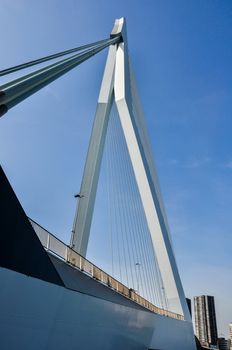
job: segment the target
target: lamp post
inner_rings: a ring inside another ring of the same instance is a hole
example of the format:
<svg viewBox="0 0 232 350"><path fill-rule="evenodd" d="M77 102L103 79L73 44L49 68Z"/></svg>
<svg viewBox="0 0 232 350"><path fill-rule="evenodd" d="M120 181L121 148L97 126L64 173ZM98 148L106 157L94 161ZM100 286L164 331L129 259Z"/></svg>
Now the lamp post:
<svg viewBox="0 0 232 350"><path fill-rule="evenodd" d="M140 271L141 263L137 262L135 264L136 269L138 269L137 273L136 271L137 283L137 290L138 294L140 294L139 289Z"/></svg>
<svg viewBox="0 0 232 350"><path fill-rule="evenodd" d="M74 245L73 241L75 230L75 224L76 222L77 210L76 213L74 220L73 227L71 233L70 246L73 250ZM78 202L82 197L83 199L84 195L80 193L78 193L74 195L75 196L73 197L78 199Z"/></svg>

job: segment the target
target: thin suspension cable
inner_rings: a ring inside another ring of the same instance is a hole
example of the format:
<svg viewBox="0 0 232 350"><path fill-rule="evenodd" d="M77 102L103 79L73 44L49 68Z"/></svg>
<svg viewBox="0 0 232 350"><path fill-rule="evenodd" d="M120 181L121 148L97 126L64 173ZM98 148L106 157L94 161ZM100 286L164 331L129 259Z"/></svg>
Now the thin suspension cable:
<svg viewBox="0 0 232 350"><path fill-rule="evenodd" d="M144 233L145 241L144 243L146 243L144 247L146 249L147 253L147 264L148 264L150 279L149 277L150 290L153 290L153 293L155 290L155 293L157 301L158 301L157 297L158 295L156 285L157 278L154 278L154 268L155 268L154 264L152 264L151 258L153 255L150 248L151 248L151 244L149 244L148 236L150 236L149 230L146 222L146 232ZM132 107L133 113L136 113L135 109L133 96L132 97ZM151 282L151 277L154 280L152 281ZM141 209L143 210L142 206ZM153 297L152 300L154 297L153 295ZM133 92L131 93L133 94ZM141 202L140 204L142 204Z"/></svg>
<svg viewBox="0 0 232 350"><path fill-rule="evenodd" d="M165 303L164 304L162 289L163 286L162 285L160 278L161 277L159 268L155 252L154 251L152 244L151 236L149 236L150 245L152 249L153 267L154 265L153 272L154 280L155 280L158 287L157 289L158 293L159 303L160 301L160 306L163 307Z"/></svg>
<svg viewBox="0 0 232 350"><path fill-rule="evenodd" d="M145 228L143 224L141 223L141 219L139 222L140 230L140 237L142 232L144 237L145 237L149 234L150 235L149 231L146 230L150 230L147 228L145 231ZM141 201L137 201L136 204L138 212L142 211L140 210L144 211ZM149 271L151 270L147 256L147 253L145 254L146 258L146 266L149 266ZM153 284L155 288L155 281L153 273L152 275L153 279ZM145 250L144 239L142 244L143 248L143 250ZM158 295L157 291L155 292L156 296ZM147 274L146 273L146 278L148 278ZM157 305L158 300L158 298L156 303ZM137 218L138 220L138 215ZM156 288L155 289L156 291Z"/></svg>
<svg viewBox="0 0 232 350"><path fill-rule="evenodd" d="M114 134L112 129L115 127L114 123L114 118L119 119L117 114L113 116L114 110L110 118L110 123L113 123L109 129L115 138L113 142L114 143L112 155L111 159L118 160L114 162L114 168L111 170L114 175L119 172L123 172L125 176L125 183L118 181L113 187L116 192L112 197L117 199L116 209L119 211L119 218L117 217L117 221L116 228L118 229L117 238L121 238L121 245L118 242L118 249L121 249L122 259L119 265L127 267L128 259L125 259L125 247L129 250L128 238L130 235L130 227L128 230L128 224L125 218L131 218L131 214L129 210L128 203L123 202L124 198L120 198L120 203L119 201L117 187L122 191L126 185L127 190L131 186L133 189L132 183L129 179L130 171L127 169L130 169L129 165L121 155L122 148L126 148L127 153L128 152L126 144L123 137L124 142L120 142L122 139L122 135L120 134L121 138L118 139L117 128L114 129ZM141 215L139 215L139 224L140 228L136 229L142 242L141 243L141 248L142 250L140 254L141 258L135 260L142 262L144 268L135 269L135 273L137 280L145 279L141 287L146 285L146 289L141 293L153 302L155 297L155 304L158 304L162 307L166 306L162 284L160 280L157 276L158 272L157 266L155 263L155 256L149 239L151 239L147 224L141 219ZM140 198L137 202L138 211L140 212L144 210ZM133 271L130 267L130 274L127 280L133 275ZM123 231L124 232L127 243L122 236ZM123 168L118 166L123 164ZM125 172L125 165L127 165L127 168ZM126 253L128 258L130 253ZM122 206L122 210L120 210L120 205ZM159 298L161 302L157 302ZM132 203L134 206L134 199ZM134 194L136 191L134 188ZM123 211L125 208L125 214ZM133 259L135 259L133 253ZM114 210L116 216L116 210L115 211ZM122 278L120 278L121 282Z"/></svg>
<svg viewBox="0 0 232 350"><path fill-rule="evenodd" d="M162 277L159 269L159 275L161 286L161 292L163 300L164 306L164 308L168 309L168 301L165 290Z"/></svg>
<svg viewBox="0 0 232 350"><path fill-rule="evenodd" d="M143 294L147 296L149 294L150 294L149 298L151 299L151 295L148 277L147 272L147 268L146 253L144 249L139 231L142 231L138 228L137 224L137 228L140 244L140 248L141 252L140 255L142 262L143 271L144 273L142 275L144 280L143 283L144 288L146 285L146 290L143 290ZM133 198L138 200L137 185L138 184L134 183L134 190L132 184L131 180L130 182L131 175L133 179L134 174L131 168L131 166L130 159L129 160L128 158L129 162L127 162L127 173L129 174L130 171L130 175L127 179L127 188L130 189L131 193L133 193ZM126 145L124 141L123 146L124 144L124 152L127 152L128 155L128 150ZM141 269L142 268L138 267L139 273L141 276ZM138 215L136 215L135 220L135 224L138 218ZM137 265L140 266L140 262L137 262ZM134 202L134 200L133 199L132 206ZM146 278L144 278L145 276L146 275Z"/></svg>
<svg viewBox="0 0 232 350"><path fill-rule="evenodd" d="M108 175L107 184L107 197L108 201L107 205L108 211L109 221L110 241L111 262L111 273L113 277L114 275L114 252L113 248L114 244L113 239L113 229L112 222L113 218L112 215L112 211L110 203L112 203L112 199L111 192L112 185L110 181L112 176L111 167L111 160L109 147L107 147L109 142L109 138L106 136L105 148L106 150L106 163L107 167L106 174ZM108 125L108 130L109 128L109 123Z"/></svg>
<svg viewBox="0 0 232 350"><path fill-rule="evenodd" d="M129 221L130 217L130 213L128 211L128 199L127 202L124 194L125 193L123 193L124 207L123 214L125 222L125 226L127 246L129 264L131 276L132 287L134 290L134 279L132 265L132 260L131 253L133 256L133 250L131 251L129 243L129 238L131 239L132 234L131 233L131 227L133 227L133 222L131 226ZM123 156L124 153L124 157L128 158L128 153L126 149L125 151L125 141L124 136L122 133L122 126L121 128L118 112L117 113L117 126L119 131L120 129L121 143L121 153L120 151L121 156ZM120 161L121 168L121 172L125 174L125 181L123 184L125 189L128 188L124 185L126 185L126 181L128 180L128 173L125 166L128 161L129 160L122 157L121 157L121 163Z"/></svg>
<svg viewBox="0 0 232 350"><path fill-rule="evenodd" d="M149 267L152 289L154 293L154 296L156 296L156 305L161 305L162 303L160 297L160 285L157 276L157 271L156 269L157 267L154 262L154 253L152 249L152 244L151 240L149 240L150 233L148 227L147 229L148 231L146 237L146 245L149 252L148 256L149 260Z"/></svg>
<svg viewBox="0 0 232 350"><path fill-rule="evenodd" d="M146 287L147 281L147 280L142 272L142 270L144 273L145 267L144 258L144 254L142 250L142 246L141 239L139 232L140 231L138 225L136 225L137 223L137 214L136 217L134 224L135 224L135 230L137 238L135 241L137 242L139 250L138 258L135 264L136 266L136 270L138 270L138 278L140 279L140 283L142 291L140 292L139 290L139 293L145 296L146 295L147 285ZM132 183L128 178L127 185L129 190L133 193L133 188ZM135 201L136 200L133 200L132 205L134 205ZM126 148L126 149L128 153L127 145ZM126 165L129 167L129 164Z"/></svg>
<svg viewBox="0 0 232 350"><path fill-rule="evenodd" d="M152 248L151 263L153 267L152 270L152 276L153 280L154 288L156 295L157 302L160 306L160 307L162 306L162 302L161 287L159 279L159 268L157 262L156 257L153 250ZM150 243L152 246L152 242L150 238Z"/></svg>
<svg viewBox="0 0 232 350"><path fill-rule="evenodd" d="M153 253L154 258L157 268L156 267L157 273L157 278L159 282L160 287L159 290L160 298L162 303L162 307L164 304L167 310L169 307L168 299L166 293L163 282L159 267L158 265L157 258L153 248L154 255ZM137 96L136 91L135 92L132 85L132 107L135 114L137 113L138 103L135 103L139 101L138 100ZM150 144L149 146L147 142L146 144L149 151L149 154L152 158ZM144 132L144 129L142 125L140 125L140 129ZM144 139L146 140L147 138L145 137ZM141 123L141 120L138 121ZM159 196L159 193L158 194Z"/></svg>
<svg viewBox="0 0 232 350"><path fill-rule="evenodd" d="M139 223L140 229L140 235L142 239L142 245L144 253L146 266L146 274L147 282L149 287L149 291L151 300L153 300L153 296L151 278L151 274L149 260L149 255L150 253L148 249L147 250L146 240L148 233L146 221L140 214L140 219ZM144 211L142 205L141 200L138 200L137 202L137 206L140 212L144 214Z"/></svg>
<svg viewBox="0 0 232 350"><path fill-rule="evenodd" d="M120 279L119 277L120 282L122 282L122 268L121 263L122 259L121 258L121 254L119 234L119 226L118 217L116 212L117 204L118 204L117 197L116 185L115 181L112 185L112 192L114 213L115 231L116 240L117 246L118 264L119 274ZM115 151L115 146L114 148L115 142L115 134L112 129L112 122L113 116L112 109L111 109L110 118L110 127L111 131L110 136L112 155L112 159L115 159L117 155ZM114 165L115 167L115 162L112 162L112 174L115 174L115 170ZM110 107L113 108L113 104L112 107ZM113 176L112 179L113 181Z"/></svg>
<svg viewBox="0 0 232 350"><path fill-rule="evenodd" d="M114 136L115 134L114 143L114 147L116 151L117 149L117 155L115 158L116 164L114 165L117 165L117 170L119 170L119 176L117 177L118 181L118 188L119 186L117 193L118 207L119 219L122 247L123 257L125 269L125 271L126 283L128 287L129 282L128 275L128 271L126 255L125 243L125 239L123 223L123 216L122 203L124 200L124 198L122 194L122 188L123 188L121 180L120 171L122 161L119 157L121 154L119 150L120 145L118 141L119 141L119 135L120 137L118 130L116 129L117 123L117 117L116 110L113 106L112 110L112 114L114 125Z"/></svg>
<svg viewBox="0 0 232 350"><path fill-rule="evenodd" d="M143 261L142 263L143 265L143 271L144 283L146 286L146 292L147 296L149 293L149 298L151 299L150 283L149 282L148 269L147 254L144 248L143 239L142 240L142 235L143 229L142 231L141 215L139 215L143 209L140 205L140 198L138 192L137 184L134 180L134 186L132 186L132 181L128 181L131 191L134 193L133 198L136 200L133 200L133 204L137 204L135 206L136 209L136 206L139 207L139 210L135 209L136 213L135 218L135 223L137 223L137 234L139 239L141 252L141 257ZM131 168L130 177L131 175L133 179L134 177L134 173L132 169ZM140 273L141 272L141 268L139 268ZM139 222L138 218L139 219L141 220Z"/></svg>
<svg viewBox="0 0 232 350"><path fill-rule="evenodd" d="M127 161L125 165L126 167L125 175L126 173L127 177L126 175L126 180L128 191L130 188L130 191L132 195L132 199L131 208L136 198L138 200L137 186L135 182L133 179L135 180L133 176L134 176L132 168L132 165L130 160L126 143L124 142L123 144L124 148L124 152L128 154ZM133 219L133 226L135 225L136 221L133 214L133 217L129 218L132 219ZM139 270L140 271L141 269L138 264L140 262L136 262ZM128 217L132 215L130 212L130 214L128 213ZM147 287L147 294L149 289ZM126 211L128 212L128 210ZM144 255L143 253L142 255ZM137 230L138 232L138 229ZM147 284L147 281L146 282ZM151 298L151 295L150 296Z"/></svg>
<svg viewBox="0 0 232 350"><path fill-rule="evenodd" d="M149 293L150 294L149 297L151 300L151 293L150 289L151 289L150 281L150 277L148 273L149 268L148 259L148 255L144 242L145 236L147 232L144 226L144 223L142 219L143 209L141 205L139 196L137 196L137 200L135 201L135 205L138 209L137 210L137 214L135 219L137 220L139 229L138 232L139 237L142 251L143 252L144 260L144 265L145 265L143 270L146 283L147 293Z"/></svg>
<svg viewBox="0 0 232 350"><path fill-rule="evenodd" d="M129 167L125 168L126 164L128 164L128 160L130 162L128 151L124 137L123 133L122 135L122 130L121 125L119 118L118 113L117 111L117 127L121 132L120 134L121 138L120 137L121 145L121 150L120 154L125 154L127 159L123 158L120 159L121 171L125 176L125 181L124 183L120 185L120 187L132 194L133 194L132 190L128 191L130 187L131 183L128 168L129 170ZM128 255L131 274L132 281L132 285L134 288L133 268L132 270L131 261L131 253L128 240L129 236L131 241L132 241L131 236L132 236L130 227L134 227L135 226L133 222L129 222L129 219L131 219L131 212L129 211L128 202L125 201L125 197L123 194L122 198L124 203L123 204L123 208L125 227L125 234L127 242ZM138 283L140 277L141 280L141 273L140 268L136 263L140 260L142 259L138 259L138 253L135 261L135 258L134 261L134 266L137 283ZM140 286L144 289L144 283ZM143 294L145 294L145 290L143 290ZM130 205L131 208L131 202L129 205ZM132 246L132 250L133 250L133 245ZM137 272L137 268L138 266L138 270ZM134 256L133 252L132 253Z"/></svg>
<svg viewBox="0 0 232 350"><path fill-rule="evenodd" d="M135 240L135 228L133 233L130 229L130 238L132 243L131 248L132 246L133 263L134 263L133 269L135 274L135 279L138 285L140 275L136 265L140 259L139 260L139 256L136 243ZM125 183L127 189L131 188L130 187L130 183L128 177L127 175ZM124 145L124 149L127 153L127 149L124 140L123 147ZM123 162L124 166L128 168L128 162ZM137 289L138 288L133 285L133 289ZM129 174L129 171L126 172ZM132 204L133 206L133 202L132 200ZM128 213L128 209L127 207L127 211Z"/></svg>
<svg viewBox="0 0 232 350"><path fill-rule="evenodd" d="M138 269L135 269L136 260L134 256L134 254L133 233L131 229L131 226L129 222L130 216L129 207L131 207L131 203L126 203L124 215L125 216L125 221L127 229L128 235L126 235L127 240L127 244L129 260L130 268L131 272L132 284L133 289L135 289L134 278L133 274L134 275L133 271L135 270L136 271ZM125 175L125 185L128 190L129 188L129 167L127 166L129 162L129 160L130 159L125 159L122 163L122 169ZM122 148L122 152L127 155L127 158L129 157L128 152L125 144L125 140L123 136ZM132 242L130 250L129 240L130 238L131 244ZM121 128L121 132L122 134L122 130L121 126L119 124L118 127ZM118 124L120 123L119 117L118 119ZM133 262L133 269L132 266L132 260ZM137 281L137 274L136 276L135 275ZM126 220L127 216L128 220Z"/></svg>
<svg viewBox="0 0 232 350"><path fill-rule="evenodd" d="M130 225L128 225L129 220L126 218L130 216L125 214L129 213L128 212L128 205L126 195L125 196L126 191L123 190L123 193L121 197L123 201L122 212L124 223L125 230L125 234L121 233L124 235L126 239L127 253L129 264L130 273L132 286L134 289L134 281L132 269L131 258L131 252L130 250L128 237L130 233ZM120 137L119 138L119 146L121 150L122 151L118 153L121 155L121 159L119 159L120 172L121 174L125 173L125 165L124 167L126 161L123 157L124 154L124 158L126 154L125 152L123 153L125 141L122 132L123 132L121 127L120 124L119 116L117 111L117 107L115 105L116 125L117 131ZM125 187L125 183L123 181L122 176L118 176L121 181L120 188L123 189L123 184Z"/></svg>
<svg viewBox="0 0 232 350"><path fill-rule="evenodd" d="M146 282L142 284L144 287L147 282L146 291L143 291L143 294L147 296L149 294L151 295L150 300L154 300L154 291L156 291L155 294L159 291L158 293L163 300L159 303L161 307L167 306L163 299L164 293L160 290L163 289L161 282L157 283L157 273L156 264L152 263L152 256L155 263L155 256L151 248L148 237L150 238L150 233L146 230L148 229L146 225L144 227L144 221L143 224L139 215L141 223L139 225L143 227L142 231L143 233L140 238L144 237L143 238L143 242L142 251L143 260L142 258L144 269L146 265L146 271L141 271L141 268L136 269L134 274L139 275L140 280L146 276ZM127 221L125 221L125 215L123 219L123 217L120 210L120 218L121 223L116 225L118 229L123 220L124 225L120 231L117 235L118 239L122 233L123 228L127 233L129 238L130 232L126 227L125 224L127 225ZM122 153L118 154L120 144L118 138L114 142L115 146L113 148L114 152L111 158L115 159ZM115 172L119 170L118 164L126 164L128 167L128 163L122 162L123 158L118 158L116 166L112 171L114 175L119 174ZM116 209L120 208L119 203L117 194L117 185L122 189L122 183L118 181L116 186L113 186L116 191L116 194L112 197L117 199L117 204ZM125 259L125 246L128 250L128 243L124 243L124 247L123 247L118 244L119 248L123 248L121 251L125 265L125 267L128 259ZM125 176L125 180L124 187L129 188L128 183L131 184L128 177L129 171L123 171ZM137 204L140 211L143 210L141 200ZM126 216L128 216L128 206L123 203L123 206L126 210ZM116 129L113 136L115 137L117 136ZM132 276L133 274L132 267L130 270ZM114 125L112 125L109 131L113 129ZM122 145L126 147L125 141ZM156 295L156 306L158 300ZM113 116L111 116L110 120L113 120ZM121 242L123 244L123 236ZM143 258L147 256L147 259ZM131 202L134 204L134 201ZM149 277L146 275L149 274Z"/></svg>
<svg viewBox="0 0 232 350"><path fill-rule="evenodd" d="M145 250L146 258L146 263L148 267L149 275L149 281L150 289L151 291L155 289L156 291L156 284L154 280L153 269L151 265L151 261L150 257L151 255L150 246L147 241L148 240L148 236L150 236L149 227L148 229L147 223L145 218L144 216L143 220L144 221L140 220L140 230L144 238L143 239L143 249ZM138 205L138 209L139 211L144 213L144 210L142 205L141 200L140 200L137 205ZM157 295L157 292L154 293ZM153 282L152 284L152 280L153 278Z"/></svg>
<svg viewBox="0 0 232 350"><path fill-rule="evenodd" d="M25 63L1 70L0 71L0 76L2 76L33 66L50 60L67 55L76 52L90 48L92 48L97 45L102 44L108 41L110 39L104 39L102 40L88 44L77 47L67 50L60 52L47 56L34 60L29 61Z"/></svg>
<svg viewBox="0 0 232 350"><path fill-rule="evenodd" d="M159 269L154 249L152 249L153 253L154 263L156 264L153 264L153 275L156 270L155 276L156 275L155 281L159 282L159 289L158 287L159 294L159 298L161 302L161 305L165 304L166 308L168 308L168 302L163 284L163 283ZM137 114L137 109L134 103L135 98L133 98L135 96L132 96L132 104L133 113ZM151 238L149 235L150 241L150 242L147 242L149 248L150 247L151 247ZM134 91L132 91L132 95L134 94ZM147 236L146 238L148 238Z"/></svg>

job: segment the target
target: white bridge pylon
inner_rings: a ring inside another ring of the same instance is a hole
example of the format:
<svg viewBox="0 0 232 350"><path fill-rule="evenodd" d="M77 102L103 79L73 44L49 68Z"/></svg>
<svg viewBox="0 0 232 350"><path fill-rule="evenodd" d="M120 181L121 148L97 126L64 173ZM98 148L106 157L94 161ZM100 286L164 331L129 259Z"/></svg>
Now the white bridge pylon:
<svg viewBox="0 0 232 350"><path fill-rule="evenodd" d="M74 250L85 257L87 249L99 176L109 117L113 102L117 103L116 104L132 165L154 249L162 278L170 310L177 313L184 315L185 320L191 322L190 314L187 305L174 254L170 236L169 229L163 204L160 191L154 163L145 126L143 114L141 109L128 53L125 18L116 20L111 36L122 35L122 42L110 46L102 82L86 161L83 176L78 204L74 220L71 243Z"/></svg>

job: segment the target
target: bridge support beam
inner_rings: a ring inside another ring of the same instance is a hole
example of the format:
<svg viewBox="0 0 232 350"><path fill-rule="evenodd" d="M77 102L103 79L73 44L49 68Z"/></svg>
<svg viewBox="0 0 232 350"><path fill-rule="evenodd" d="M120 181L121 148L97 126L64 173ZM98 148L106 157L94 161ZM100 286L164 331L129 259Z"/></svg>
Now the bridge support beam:
<svg viewBox="0 0 232 350"><path fill-rule="evenodd" d="M78 202L73 225L71 241L70 243L71 247L81 255L85 257L86 255L94 206L102 158L110 112L113 100L114 73L117 45L111 45L109 51L104 73L97 106L91 137L84 170L80 192L79 200Z"/></svg>
<svg viewBox="0 0 232 350"><path fill-rule="evenodd" d="M112 34L113 35L121 33L123 40L118 46L115 45L110 47L109 53L104 74L88 153L81 187L80 198L74 222L72 245L75 250L84 257L86 254L99 174L110 110L113 102L115 100L133 168L153 244L154 251L156 255L165 290L167 296L171 311L184 315L185 320L191 322L191 320L177 266L174 254L165 212L163 205L154 163L144 124L142 111L140 107L133 75L128 53L125 23L124 18L116 21Z"/></svg>

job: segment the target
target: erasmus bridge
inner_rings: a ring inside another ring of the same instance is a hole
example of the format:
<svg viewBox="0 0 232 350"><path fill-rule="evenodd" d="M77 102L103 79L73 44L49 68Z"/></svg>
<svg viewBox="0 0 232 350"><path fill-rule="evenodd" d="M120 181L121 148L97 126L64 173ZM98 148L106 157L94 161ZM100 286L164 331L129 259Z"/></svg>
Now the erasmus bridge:
<svg viewBox="0 0 232 350"><path fill-rule="evenodd" d="M0 168L0 346L1 350L26 349L115 349L192 350L196 349L192 323L176 262L174 251L143 115L128 50L125 18L115 20L110 38L61 52L0 71L1 76L67 55L69 56L0 86L0 114L2 118L7 118L11 108L104 49L109 47L86 159L80 191L76 196L77 206L68 245L26 215L2 168ZM102 255L107 251L109 259L104 267L88 258L88 248L91 240L94 215L102 215L104 226L95 236L96 241L101 235ZM97 205L102 196L103 204ZM105 167L108 173L106 182ZM105 195L99 196L99 191Z"/></svg>

